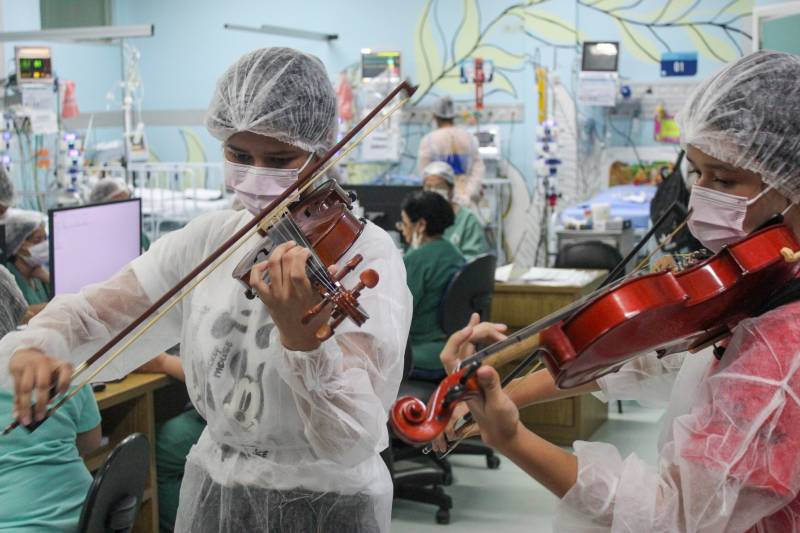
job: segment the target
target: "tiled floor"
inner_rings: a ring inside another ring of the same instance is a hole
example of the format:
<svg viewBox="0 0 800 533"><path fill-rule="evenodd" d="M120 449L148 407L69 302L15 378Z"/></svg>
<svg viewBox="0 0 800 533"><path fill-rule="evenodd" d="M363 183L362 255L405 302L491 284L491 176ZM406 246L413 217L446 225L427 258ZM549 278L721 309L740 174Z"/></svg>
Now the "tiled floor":
<svg viewBox="0 0 800 533"><path fill-rule="evenodd" d="M451 523L447 525L437 525L434 518L436 507L395 500L393 514L392 531L396 533L456 532L461 533L481 532L500 533L539 533L550 532L554 497L508 460L503 459L499 470L487 470L484 458L457 456L452 459L455 482L445 490L452 498ZM623 457L633 452L654 465L657 456L656 443L659 429L658 421L663 411L643 408L634 403L625 402L623 415L617 415L615 403L608 420L595 434L591 440L610 442L618 447Z"/></svg>

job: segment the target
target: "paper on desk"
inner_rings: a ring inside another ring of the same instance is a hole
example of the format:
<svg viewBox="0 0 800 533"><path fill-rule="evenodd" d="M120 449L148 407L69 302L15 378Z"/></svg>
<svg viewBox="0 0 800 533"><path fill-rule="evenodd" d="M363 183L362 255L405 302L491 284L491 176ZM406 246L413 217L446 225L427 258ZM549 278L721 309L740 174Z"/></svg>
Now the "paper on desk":
<svg viewBox="0 0 800 533"><path fill-rule="evenodd" d="M596 272L583 270L556 268L550 268L532 267L526 273L521 276L520 281L539 285L558 286L582 286L591 282L597 276Z"/></svg>
<svg viewBox="0 0 800 533"><path fill-rule="evenodd" d="M513 263L512 263L496 268L495 279L496 282L501 282L506 283L506 282L519 280L520 278L526 271L525 269Z"/></svg>

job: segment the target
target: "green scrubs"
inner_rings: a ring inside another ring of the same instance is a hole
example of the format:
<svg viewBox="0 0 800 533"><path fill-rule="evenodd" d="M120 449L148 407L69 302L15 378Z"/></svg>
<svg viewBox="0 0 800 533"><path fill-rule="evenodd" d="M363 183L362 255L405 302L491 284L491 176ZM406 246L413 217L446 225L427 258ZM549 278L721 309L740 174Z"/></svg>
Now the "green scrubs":
<svg viewBox="0 0 800 533"><path fill-rule="evenodd" d="M407 276L407 284L413 297L413 313L408 342L411 347L415 367L428 370L442 369L442 365L439 356L447 338L438 321L438 309L445 290L452 277L464 264L464 258L447 239L435 239L407 252L404 257Z"/></svg>
<svg viewBox="0 0 800 533"><path fill-rule="evenodd" d="M144 231L143 229L141 232L140 241L140 245L143 252L148 250L151 244L151 242L149 238Z"/></svg>
<svg viewBox="0 0 800 533"><path fill-rule="evenodd" d="M467 261L469 261L482 254L490 253L491 251L484 232L484 228L476 216L469 208L461 206L457 211L453 225L447 228L444 233L444 238L450 241L461 253Z"/></svg>
<svg viewBox="0 0 800 533"><path fill-rule="evenodd" d="M191 448L198 440L206 425L205 421L193 408L159 425L157 429L156 442L156 456L160 527L162 531L173 531L177 512L180 489L187 456Z"/></svg>
<svg viewBox="0 0 800 533"><path fill-rule="evenodd" d="M20 289L28 305L46 304L50 301L48 290L46 286L41 280L34 278L29 282L20 272L10 259L5 264L8 270L13 274Z"/></svg>
<svg viewBox="0 0 800 533"><path fill-rule="evenodd" d="M81 512L92 478L79 454L76 444L76 436L96 428L101 420L97 404L90 386L86 386L68 401L34 432L29 432L23 428L17 428L8 435L0 439L0 531L25 533L58 531L65 532L76 531ZM12 419L13 396L11 392L0 389L0 426L5 427Z"/></svg>

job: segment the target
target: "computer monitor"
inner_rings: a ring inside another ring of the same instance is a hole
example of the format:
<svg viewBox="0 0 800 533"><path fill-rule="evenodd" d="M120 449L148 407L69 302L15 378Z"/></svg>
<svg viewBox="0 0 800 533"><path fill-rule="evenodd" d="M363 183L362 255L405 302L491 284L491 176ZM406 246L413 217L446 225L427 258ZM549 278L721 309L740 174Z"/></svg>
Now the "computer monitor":
<svg viewBox="0 0 800 533"><path fill-rule="evenodd" d="M619 42L583 42L582 71L587 72L617 72L618 68L619 50Z"/></svg>
<svg viewBox="0 0 800 533"><path fill-rule="evenodd" d="M422 189L422 186L376 185L359 185L343 184L342 187L346 190L355 192L359 203L363 207L366 218L386 231L396 231L395 224L401 220L401 203L408 194Z"/></svg>
<svg viewBox="0 0 800 533"><path fill-rule="evenodd" d="M141 247L141 200L137 198L115 202L49 210L51 291L54 296L67 293L76 293L86 286L107 280L128 263L140 255Z"/></svg>

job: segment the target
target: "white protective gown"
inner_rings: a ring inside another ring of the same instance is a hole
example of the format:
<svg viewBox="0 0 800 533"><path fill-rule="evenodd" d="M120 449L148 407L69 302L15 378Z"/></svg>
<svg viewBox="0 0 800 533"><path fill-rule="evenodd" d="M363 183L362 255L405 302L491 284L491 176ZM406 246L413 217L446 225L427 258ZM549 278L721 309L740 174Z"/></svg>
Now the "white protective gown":
<svg viewBox="0 0 800 533"><path fill-rule="evenodd" d="M674 355L658 361L655 355L642 357L625 365L619 372L598 380L606 398L633 399L652 404L669 399L659 436L659 466L648 465L633 453L624 459L611 444L576 441L574 446L578 461L578 481L557 505L553 531L568 533L628 532L632 533L731 532L787 533L800 531L800 399L800 301L739 323L722 360L717 362L709 348L695 355Z"/></svg>
<svg viewBox="0 0 800 533"><path fill-rule="evenodd" d="M418 151L418 170L420 175L424 175L424 169L431 161L447 161L448 156L456 156L460 161L465 173L455 175L453 201L461 205L469 206L479 199L485 168L479 152L479 146L476 137L466 130L457 126L448 126L435 129L421 139Z"/></svg>
<svg viewBox="0 0 800 533"><path fill-rule="evenodd" d="M311 353L285 350L265 305L259 299L247 300L242 286L230 276L234 266L256 244L245 245L183 301L143 341L119 358L106 377L127 373L175 342L181 341L181 355L191 400L209 424L188 456L176 526L176 531L368 532L389 530L392 495L391 477L378 453L388 446L387 413L399 389L412 306L401 256L386 233L369 223L339 265L359 252L365 259L344 281L345 287L354 285L362 268L375 268L381 276L376 288L363 290L359 301L371 317L360 329L346 319L334 336ZM16 347L32 346L77 364L166 291L252 216L246 212L222 211L200 216L183 229L159 239L150 250L106 283L85 288L79 295L59 296L22 331L0 340L0 368L7 369L8 359ZM11 387L6 370L1 385Z"/></svg>

